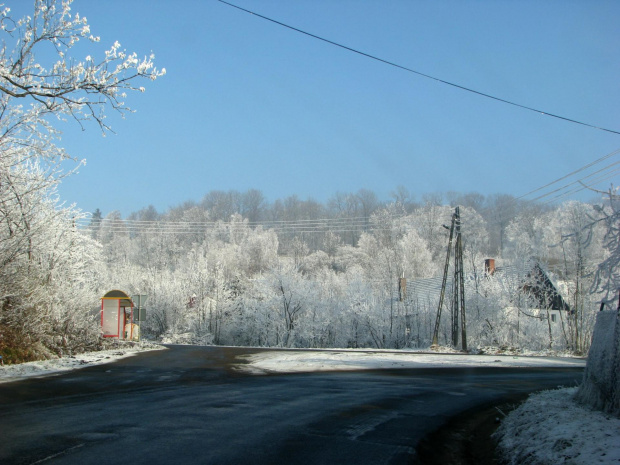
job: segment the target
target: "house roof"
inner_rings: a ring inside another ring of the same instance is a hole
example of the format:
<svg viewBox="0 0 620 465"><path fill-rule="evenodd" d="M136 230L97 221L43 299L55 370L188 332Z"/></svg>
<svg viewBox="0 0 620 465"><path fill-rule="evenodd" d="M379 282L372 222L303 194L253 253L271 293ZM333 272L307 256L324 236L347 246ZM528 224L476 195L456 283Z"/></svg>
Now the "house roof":
<svg viewBox="0 0 620 465"><path fill-rule="evenodd" d="M550 278L539 263L533 260L529 260L519 264L497 267L492 275L485 275L486 279L498 280L502 284L520 287L523 291L529 294L538 304L539 308L548 308L552 310L559 310L570 311L570 307L562 297ZM422 303L427 302L437 304L439 300L443 279L443 275L408 282L407 291L410 297ZM466 294L474 293L475 277L469 274L464 280ZM446 282L446 298L451 294L453 286L453 275L448 275Z"/></svg>

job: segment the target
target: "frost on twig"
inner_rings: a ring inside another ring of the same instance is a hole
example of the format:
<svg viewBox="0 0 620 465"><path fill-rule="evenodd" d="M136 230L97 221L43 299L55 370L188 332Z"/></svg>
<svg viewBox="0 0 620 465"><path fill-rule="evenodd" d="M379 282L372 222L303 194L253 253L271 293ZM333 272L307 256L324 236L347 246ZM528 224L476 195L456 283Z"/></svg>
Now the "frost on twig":
<svg viewBox="0 0 620 465"><path fill-rule="evenodd" d="M125 52L117 40L98 60L89 54L83 59L77 59L71 56L72 49L81 39L97 43L101 38L91 35L87 19L71 12L71 1L36 0L33 15L17 20L11 18L9 9L5 8L0 14L0 34L4 35L0 53L0 88L2 106L6 107L14 99L26 99L39 117L51 114L69 116L79 121L94 120L104 132L110 130L105 121L104 109L111 108L122 113L131 110L123 103L128 91L144 92L144 87L137 84L138 79L154 80L165 74L165 69L160 70L155 67L153 54L139 59L138 54ZM15 43L12 48L6 43Z"/></svg>

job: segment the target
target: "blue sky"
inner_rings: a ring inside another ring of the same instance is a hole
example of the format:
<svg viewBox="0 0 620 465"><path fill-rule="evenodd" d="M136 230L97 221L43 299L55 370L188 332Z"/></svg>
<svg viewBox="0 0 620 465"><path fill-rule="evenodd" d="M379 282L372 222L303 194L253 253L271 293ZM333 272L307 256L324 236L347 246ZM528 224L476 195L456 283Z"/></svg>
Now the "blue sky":
<svg viewBox="0 0 620 465"><path fill-rule="evenodd" d="M354 192L364 187L386 200L396 187L403 184L418 200L426 193L451 191L522 195L619 148L620 135L584 127L503 104L391 67L276 25L213 0L117 0L99 1L75 0L73 10L88 18L92 33L101 37L102 49L117 40L129 51L156 55L156 64L167 69L167 76L146 84L146 93L129 97L126 102L137 111L123 120L109 113L115 133L103 138L93 125L83 132L75 124L64 124L63 144L72 156L87 159L87 165L60 186L61 199L84 210L121 211L123 216L152 204L160 212L188 200L199 201L208 191L260 189L269 201L293 195L325 202L336 192ZM587 123L620 131L620 28L620 1L419 1L233 0L237 5L339 43L459 85Z"/></svg>

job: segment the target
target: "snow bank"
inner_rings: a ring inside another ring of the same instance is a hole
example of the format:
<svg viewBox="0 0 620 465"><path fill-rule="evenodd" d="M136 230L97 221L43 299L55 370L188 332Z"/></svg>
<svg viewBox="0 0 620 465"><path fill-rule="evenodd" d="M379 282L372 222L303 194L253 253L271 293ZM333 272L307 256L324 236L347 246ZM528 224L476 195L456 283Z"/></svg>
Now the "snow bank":
<svg viewBox="0 0 620 465"><path fill-rule="evenodd" d="M558 390L547 391L533 395L523 404L508 415L497 430L495 436L499 441L499 450L508 465L549 465L563 463L575 465L608 464L620 462L620 420L598 411L593 411L574 402L573 398L577 388L566 388Z"/></svg>
<svg viewBox="0 0 620 465"><path fill-rule="evenodd" d="M289 351L268 351L255 354L245 357L247 363L237 367L241 370L253 373L278 372L305 372L328 371L362 370L396 368L470 367L474 366L513 367L583 367L585 363L584 359L549 357L527 357L496 355L436 354L409 352L363 351L352 350L348 351L333 350L329 351L287 350Z"/></svg>
<svg viewBox="0 0 620 465"><path fill-rule="evenodd" d="M108 350L84 353L79 355L48 360L11 365L0 366L0 383L15 381L31 377L47 376L81 368L86 366L97 365L108 363L148 350L159 350L164 349L164 347L148 343L144 343L136 344L132 343L132 345Z"/></svg>
<svg viewBox="0 0 620 465"><path fill-rule="evenodd" d="M592 342L589 352L583 381L576 396L578 401L592 408L620 416L620 323L618 313L614 311L603 311L598 313L594 330Z"/></svg>

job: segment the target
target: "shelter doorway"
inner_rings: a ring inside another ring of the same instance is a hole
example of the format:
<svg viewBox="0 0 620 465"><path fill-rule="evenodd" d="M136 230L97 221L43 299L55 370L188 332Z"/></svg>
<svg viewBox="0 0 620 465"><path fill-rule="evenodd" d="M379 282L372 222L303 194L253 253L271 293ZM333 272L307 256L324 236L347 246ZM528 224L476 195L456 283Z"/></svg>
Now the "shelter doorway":
<svg viewBox="0 0 620 465"><path fill-rule="evenodd" d="M134 324L134 314L133 310L134 306L132 299L124 292L119 290L113 290L108 292L101 298L102 302L101 309L101 325L104 338L115 338L127 340L137 340L139 337L139 329L138 325Z"/></svg>

